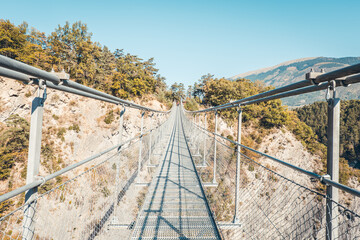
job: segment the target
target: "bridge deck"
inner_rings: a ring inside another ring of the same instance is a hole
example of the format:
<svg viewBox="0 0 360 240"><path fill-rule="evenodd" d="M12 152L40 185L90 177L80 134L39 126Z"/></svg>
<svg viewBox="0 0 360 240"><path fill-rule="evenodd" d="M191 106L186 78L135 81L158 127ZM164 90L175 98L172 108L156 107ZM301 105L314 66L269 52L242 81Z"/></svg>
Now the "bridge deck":
<svg viewBox="0 0 360 240"><path fill-rule="evenodd" d="M210 213L204 193L202 189L187 146L184 135L180 118L180 110L177 109L173 130L170 139L164 158L157 171L149 187L149 190L142 208L138 216L131 240L132 239L220 239L216 225Z"/></svg>

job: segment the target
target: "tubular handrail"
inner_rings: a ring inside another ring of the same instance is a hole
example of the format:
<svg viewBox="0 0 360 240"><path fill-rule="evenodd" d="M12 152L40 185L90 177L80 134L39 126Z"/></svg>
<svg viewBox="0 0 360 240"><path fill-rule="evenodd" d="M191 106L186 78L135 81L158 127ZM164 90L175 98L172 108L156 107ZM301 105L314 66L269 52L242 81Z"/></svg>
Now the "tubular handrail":
<svg viewBox="0 0 360 240"><path fill-rule="evenodd" d="M209 135L214 135L234 144L258 154L268 158L280 164L307 175L318 180L323 184L330 185L349 193L358 197L360 197L360 191L339 183L326 178L325 176L322 176L313 172L309 171L306 170L291 164L284 161L271 156L246 146L218 134L210 131L196 124L192 123L193 124L198 128L204 131ZM237 147L233 150L237 151ZM217 139L215 140L219 142Z"/></svg>
<svg viewBox="0 0 360 240"><path fill-rule="evenodd" d="M164 124L170 119L167 119L161 124L151 129L150 129L142 134L134 137L114 146L103 151L99 153L85 159L79 162L75 163L60 170L44 177L40 180L37 180L31 183L25 185L14 190L4 194L0 196L0 203L14 197L35 187L37 187L41 185L54 178L81 166L115 149L118 149L127 144L146 135L159 128Z"/></svg>
<svg viewBox="0 0 360 240"><path fill-rule="evenodd" d="M0 55L0 76L2 76L14 79L21 81L26 84L31 84L40 85L40 79L46 80L45 85L50 88L75 94L115 104L119 104L140 110L166 114L171 111L163 111L157 110L140 105L111 95L97 90L83 85L67 79L61 79L56 75L34 67L28 65L10 58Z"/></svg>
<svg viewBox="0 0 360 240"><path fill-rule="evenodd" d="M53 74L39 69L26 64L7 57L2 55L0 55L0 66L11 70L25 74L32 76L52 82L56 84L59 84L61 80L60 79L59 77Z"/></svg>
<svg viewBox="0 0 360 240"><path fill-rule="evenodd" d="M334 80L336 81L336 87L346 86L345 87L351 84L360 82L360 74L349 76L347 76L351 74L360 73L360 64L356 64L348 67L337 70L327 73L322 74L318 76L314 79L308 80L303 80L299 82L291 84L275 89L261 93L248 97L224 104L200 110L194 111L185 111L192 113L197 113L215 111L224 109L236 107L240 105L242 106L266 101L288 97L311 92L318 91L326 89L328 85L327 81Z"/></svg>

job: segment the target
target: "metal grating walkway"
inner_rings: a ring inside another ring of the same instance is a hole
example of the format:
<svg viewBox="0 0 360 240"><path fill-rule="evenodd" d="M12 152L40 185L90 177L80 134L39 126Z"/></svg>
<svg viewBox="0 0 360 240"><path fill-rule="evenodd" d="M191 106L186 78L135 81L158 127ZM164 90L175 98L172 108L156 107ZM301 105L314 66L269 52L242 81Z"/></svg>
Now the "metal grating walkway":
<svg viewBox="0 0 360 240"><path fill-rule="evenodd" d="M168 146L163 160L158 169L150 185L145 201L137 219L133 234L131 239L221 239L215 222L212 217L202 188L191 158L185 139L180 117L180 111L178 107L176 114L175 122Z"/></svg>

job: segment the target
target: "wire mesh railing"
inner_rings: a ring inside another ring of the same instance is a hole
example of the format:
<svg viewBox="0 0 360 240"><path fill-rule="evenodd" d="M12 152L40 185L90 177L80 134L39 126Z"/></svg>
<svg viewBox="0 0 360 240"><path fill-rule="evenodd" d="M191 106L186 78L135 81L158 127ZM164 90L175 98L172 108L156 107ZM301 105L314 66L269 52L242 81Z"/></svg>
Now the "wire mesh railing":
<svg viewBox="0 0 360 240"><path fill-rule="evenodd" d="M95 159L75 169L76 174L69 172L61 175L63 179L68 179L63 183L45 192L42 184L39 188L39 194L34 200L19 207L15 210L0 218L0 239L9 239L29 238L38 239L93 239L97 236L110 237L116 232L116 236L121 236L125 238L131 233L131 229L125 227L109 231L109 224L129 224L135 220L141 199L135 200L139 193L138 188L134 186L135 178L138 177L139 145L143 143L141 164L143 169L149 158L151 144L154 152L168 128L167 122L160 127L148 133L140 141L140 136L122 145L120 151L114 150ZM24 218L24 210L29 207L33 208L35 214L29 219ZM35 227L33 232L27 232L24 228L26 221L31 221ZM7 201L23 203L24 194L3 202L5 205ZM116 164L120 164L120 174L116 180ZM118 218L117 222L113 222L114 217ZM115 212L115 205L118 205L117 212ZM129 196L127 196L130 188L132 188ZM25 231L30 236L24 236ZM122 214L123 210L127 214ZM73 178L68 176L75 175Z"/></svg>
<svg viewBox="0 0 360 240"><path fill-rule="evenodd" d="M326 210L331 207L335 213L332 217L332 227L338 235L332 239L356 239L360 237L360 202L357 196L342 192L339 202L331 201L319 187L322 183L292 169L279 172L281 165L259 154L254 153L248 156L244 154L251 152L242 150L241 154L239 194L239 206L237 210L237 221L234 221L235 213L236 166L237 145L231 140L217 136L215 182L213 169L214 163L214 134L203 129L197 121L196 125L191 121L192 117L189 113L184 123L186 135L192 147L191 151L206 192L207 198L225 239L329 239L327 231ZM202 165L205 152L206 166ZM208 182L215 183L207 186Z"/></svg>
<svg viewBox="0 0 360 240"><path fill-rule="evenodd" d="M38 85L37 95L31 103L31 118L29 147L27 164L17 165L15 171L20 170L26 174L26 185L23 185L25 176L15 183L17 188L4 188L11 189L0 196L1 211L0 216L0 239L93 239L99 236L103 239L115 236L126 237L130 234L132 224L141 205L145 189L134 184L151 178L152 171L147 166L156 163L155 151L161 151L163 139L167 134L172 113L153 109L124 100L71 81L63 74L48 73L7 58L0 56L1 62L11 63L17 69L0 68L0 75L11 78L6 81L18 80L28 85ZM102 101L98 109L91 109L93 99L85 104L80 103L85 100L79 97L71 99L69 95L59 95L46 88L58 90ZM80 158L98 151L103 151L81 161L76 161ZM131 113L124 119L125 108ZM11 174L10 184L18 174ZM137 115L141 112L141 126L140 126ZM25 90L28 86L20 84L19 88ZM124 139L123 130L127 131L125 135L128 140ZM29 71L33 71L32 75L28 77ZM68 117L65 111L71 111ZM116 124L116 120L120 120L120 124ZM48 103L51 107L46 109Z"/></svg>

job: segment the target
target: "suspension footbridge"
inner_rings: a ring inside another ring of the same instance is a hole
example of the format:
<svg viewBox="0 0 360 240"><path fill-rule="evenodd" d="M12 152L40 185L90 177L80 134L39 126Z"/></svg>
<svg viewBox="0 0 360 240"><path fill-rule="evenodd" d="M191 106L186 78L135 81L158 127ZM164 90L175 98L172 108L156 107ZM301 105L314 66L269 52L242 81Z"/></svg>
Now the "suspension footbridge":
<svg viewBox="0 0 360 240"><path fill-rule="evenodd" d="M180 110L176 108L176 113L169 143L162 162L150 185L144 204L137 218L132 239L220 239L216 224L213 218L193 162L186 142L180 117Z"/></svg>
<svg viewBox="0 0 360 240"><path fill-rule="evenodd" d="M0 239L328 239L360 239L360 190L339 183L340 100L336 94L336 89L360 82L360 65L351 66L328 73L309 72L303 81L246 98L198 111L187 111L181 103L174 103L171 111L160 111L115 97L71 81L66 74L49 73L5 57L0 56L0 76L20 81L27 85L38 85L38 96L33 99L31 110L30 136L27 166L26 184L0 196L0 204L10 207L0 213ZM242 114L243 106L327 89L328 115L327 174L320 175L312 169L306 169L291 162L287 162L241 144ZM83 96L116 105L120 109L118 143L96 154L44 176L40 176L43 120L44 110L47 105L47 89ZM235 107L238 112L237 140L230 139L218 133L219 111ZM128 108L138 112L141 119L138 134L124 139L122 132ZM145 127L144 117L154 124ZM47 183L52 183L51 188L45 188Z"/></svg>

